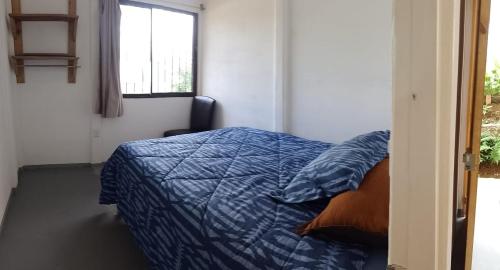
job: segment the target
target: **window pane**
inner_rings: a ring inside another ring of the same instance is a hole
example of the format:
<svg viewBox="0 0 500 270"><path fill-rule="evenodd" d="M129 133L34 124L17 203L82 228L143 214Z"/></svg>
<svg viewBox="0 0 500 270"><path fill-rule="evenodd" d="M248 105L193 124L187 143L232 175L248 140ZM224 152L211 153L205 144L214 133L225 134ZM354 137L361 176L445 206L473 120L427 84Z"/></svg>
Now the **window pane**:
<svg viewBox="0 0 500 270"><path fill-rule="evenodd" d="M120 42L121 48L120 58L121 84L123 94L151 94L151 9L122 5L121 8L122 13L121 22L121 38Z"/></svg>
<svg viewBox="0 0 500 270"><path fill-rule="evenodd" d="M194 16L186 14L158 9L153 9L153 67L153 93L186 92L192 92L193 76L192 72L193 50Z"/></svg>

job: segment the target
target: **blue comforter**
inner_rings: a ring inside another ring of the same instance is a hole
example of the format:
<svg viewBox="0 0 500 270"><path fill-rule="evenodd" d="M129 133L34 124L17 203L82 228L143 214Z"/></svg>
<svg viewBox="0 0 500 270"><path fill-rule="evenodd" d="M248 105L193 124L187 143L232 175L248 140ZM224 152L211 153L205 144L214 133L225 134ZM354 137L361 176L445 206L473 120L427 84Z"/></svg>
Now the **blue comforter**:
<svg viewBox="0 0 500 270"><path fill-rule="evenodd" d="M273 200L268 194L273 191L284 188L302 168L332 145L324 143L311 141L285 134L269 132L247 128L228 128L213 131L161 139L132 142L121 145L107 162L102 173L102 189L100 200L101 204L117 204L118 210L154 269L362 269L367 256L364 248L298 236L294 231L300 225L312 219L325 206L324 202L296 204L286 204Z"/></svg>

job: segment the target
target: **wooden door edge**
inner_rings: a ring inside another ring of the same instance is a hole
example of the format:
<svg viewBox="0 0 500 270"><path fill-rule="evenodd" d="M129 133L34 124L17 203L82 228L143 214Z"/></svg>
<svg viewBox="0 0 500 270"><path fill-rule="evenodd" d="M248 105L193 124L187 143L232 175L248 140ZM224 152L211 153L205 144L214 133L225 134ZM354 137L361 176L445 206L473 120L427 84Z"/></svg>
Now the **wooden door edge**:
<svg viewBox="0 0 500 270"><path fill-rule="evenodd" d="M468 143L471 148L472 152L476 157L476 165L472 171L468 174L467 189L467 231L465 269L468 270L472 269L473 248L477 194L480 146L480 140L483 114L482 113L482 108L484 100L484 82L486 70L488 39L488 34L491 0L476 0L474 7L474 14L473 16L475 24L473 27L474 31L473 37L474 45L473 53L474 61L472 62L473 66L471 70L472 74L471 80L470 91L471 95L469 100L472 106L471 117L471 121L468 125L471 129Z"/></svg>

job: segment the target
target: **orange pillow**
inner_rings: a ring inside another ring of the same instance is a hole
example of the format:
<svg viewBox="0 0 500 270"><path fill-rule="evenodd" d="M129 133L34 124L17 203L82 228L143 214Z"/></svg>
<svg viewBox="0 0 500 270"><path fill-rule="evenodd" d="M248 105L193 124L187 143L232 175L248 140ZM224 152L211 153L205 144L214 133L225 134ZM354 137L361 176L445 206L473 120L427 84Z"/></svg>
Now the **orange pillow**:
<svg viewBox="0 0 500 270"><path fill-rule="evenodd" d="M331 199L328 205L315 219L299 228L298 233L303 236L308 235L318 236L330 240L371 245L372 246L386 246L387 242L389 215L389 158L386 158L378 164L370 171L366 175L359 189L355 191L348 191L337 196Z"/></svg>

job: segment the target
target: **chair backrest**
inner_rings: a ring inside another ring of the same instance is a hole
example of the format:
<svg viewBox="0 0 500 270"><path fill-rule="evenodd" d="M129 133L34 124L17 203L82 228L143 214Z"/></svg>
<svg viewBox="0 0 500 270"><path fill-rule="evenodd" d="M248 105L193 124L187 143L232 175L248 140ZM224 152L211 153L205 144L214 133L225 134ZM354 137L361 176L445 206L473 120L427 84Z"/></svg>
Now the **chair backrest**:
<svg viewBox="0 0 500 270"><path fill-rule="evenodd" d="M191 113L191 130L199 132L202 131L207 131L212 129L213 117L215 109L215 105L216 101L210 97L202 96L195 96L193 99Z"/></svg>

